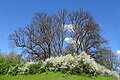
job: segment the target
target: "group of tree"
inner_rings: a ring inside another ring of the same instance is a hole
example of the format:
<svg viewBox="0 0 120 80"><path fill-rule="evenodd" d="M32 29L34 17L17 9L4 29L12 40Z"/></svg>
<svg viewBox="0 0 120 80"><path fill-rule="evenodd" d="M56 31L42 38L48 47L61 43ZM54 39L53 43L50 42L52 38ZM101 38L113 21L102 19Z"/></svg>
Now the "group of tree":
<svg viewBox="0 0 120 80"><path fill-rule="evenodd" d="M6 53L0 52L0 61L1 65L5 63L5 64L9 64L10 62L10 64L19 63L24 60L22 60L22 55L20 54L18 54L15 52ZM1 66L0 65L0 67L1 67Z"/></svg>
<svg viewBox="0 0 120 80"><path fill-rule="evenodd" d="M57 12L59 13L46 14L48 13L39 12L35 14L33 18L31 23L24 27L21 27L16 30L13 34L9 35L9 39L12 44L14 46L22 48L24 53L28 53L31 58L31 59L38 60L36 59L45 60L46 58L50 58L52 56L59 56L69 54L73 54L74 53L78 55L79 54L83 51L87 52L92 57L99 63L103 65L109 66L113 68L112 60L109 59L112 59L113 57L113 51L112 53L110 49L107 48L108 41L102 37L100 33L101 29L100 26L94 19L88 11L78 10L70 12L69 12L65 9L61 9ZM72 43L69 43L65 42L65 39L69 37L73 39ZM71 25L71 27L67 26L64 25ZM67 29L68 27L69 29L69 30ZM110 58L111 56L112 58ZM108 64L106 64L107 62ZM109 60L109 63L108 62Z"/></svg>

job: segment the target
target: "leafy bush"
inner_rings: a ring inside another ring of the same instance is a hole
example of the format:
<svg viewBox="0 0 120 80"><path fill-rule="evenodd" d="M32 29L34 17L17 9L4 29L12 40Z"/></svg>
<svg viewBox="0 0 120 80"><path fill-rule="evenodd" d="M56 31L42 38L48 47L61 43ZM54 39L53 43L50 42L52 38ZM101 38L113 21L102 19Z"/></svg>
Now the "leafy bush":
<svg viewBox="0 0 120 80"><path fill-rule="evenodd" d="M19 72L19 68L23 66L25 64L22 62L19 64L17 64L13 66L10 66L8 71L7 74L10 75L14 76L18 74Z"/></svg>
<svg viewBox="0 0 120 80"><path fill-rule="evenodd" d="M31 74L38 74L46 71L45 70L42 66L44 64L41 62L26 62L23 66L19 67L18 68L18 74L26 74L24 75Z"/></svg>
<svg viewBox="0 0 120 80"><path fill-rule="evenodd" d="M20 64L19 62L19 64L15 63L12 63L4 62L0 64L0 74L4 74L2 75L7 74L13 74L14 72L17 73L18 67Z"/></svg>
<svg viewBox="0 0 120 80"><path fill-rule="evenodd" d="M18 65L14 66L11 66L8 71L8 74L13 76L17 75L18 71Z"/></svg>
<svg viewBox="0 0 120 80"><path fill-rule="evenodd" d="M13 70L14 73L15 71L14 70L18 71L17 70L16 68L14 69L11 68L14 67L15 67L21 63L21 56L16 54L17 53L12 52L7 55L3 54L5 53L1 54L0 55L0 74L4 74L2 75L7 74L9 73L7 72L13 73L9 70Z"/></svg>
<svg viewBox="0 0 120 80"><path fill-rule="evenodd" d="M4 63L0 63L0 74L3 74L4 75L5 73L6 75L9 69L9 65L5 62Z"/></svg>
<svg viewBox="0 0 120 80"><path fill-rule="evenodd" d="M30 64L28 68L29 68L29 73L32 74L41 73L43 71L41 69L42 63L40 62L34 64Z"/></svg>
<svg viewBox="0 0 120 80"><path fill-rule="evenodd" d="M20 67L18 67L18 74L25 74L25 75L29 74L29 65L34 64L34 62L27 62L22 64L24 64L24 65Z"/></svg>

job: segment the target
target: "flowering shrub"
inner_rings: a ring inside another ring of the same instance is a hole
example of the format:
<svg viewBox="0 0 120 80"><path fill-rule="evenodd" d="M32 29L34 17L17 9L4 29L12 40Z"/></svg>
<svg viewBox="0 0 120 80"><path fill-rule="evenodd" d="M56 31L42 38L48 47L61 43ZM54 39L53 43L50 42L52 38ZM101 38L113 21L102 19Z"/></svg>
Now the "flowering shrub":
<svg viewBox="0 0 120 80"><path fill-rule="evenodd" d="M13 76L17 75L18 71L18 65L14 66L10 66L8 72L8 74Z"/></svg>
<svg viewBox="0 0 120 80"><path fill-rule="evenodd" d="M69 68L68 63L69 65L73 63L71 62L74 61L74 57L70 55L65 55L67 56L55 57L56 58L52 57L49 59L50 58L46 59L46 61L44 63L47 70L52 71L61 71L62 69L66 69L64 70L65 72L68 68L69 71Z"/></svg>
<svg viewBox="0 0 120 80"><path fill-rule="evenodd" d="M101 75L111 77L118 78L116 79L120 80L120 76L119 75L116 71L112 71L99 64L98 64L93 60L95 59L89 58L91 57L84 52L83 52L79 55L77 55L73 56L69 54L65 56L56 57L52 57L45 60L43 63L39 62L29 62L18 64L13 64L7 65L7 63L4 63L0 64L0 74L7 74L7 73L11 75L22 74L34 74L43 72L48 71L59 71L65 73L75 74L79 74L84 73L90 75L88 76Z"/></svg>
<svg viewBox="0 0 120 80"><path fill-rule="evenodd" d="M91 57L84 52L83 52L79 55L73 56L69 54L65 56L56 57L52 57L45 60L44 65L44 66L47 72L48 71L60 71L65 73L78 74L82 73L89 74L91 76L96 75L100 75L112 77L117 78L118 80L120 79L119 75L116 71L112 71L106 68L105 67L98 64L93 60L95 59L89 58Z"/></svg>
<svg viewBox="0 0 120 80"><path fill-rule="evenodd" d="M18 74L29 74L29 66L33 64L35 64L35 62L26 62L23 66L19 67L18 68Z"/></svg>
<svg viewBox="0 0 120 80"><path fill-rule="evenodd" d="M96 75L96 72L93 66L92 65L90 59L91 61L90 57L91 56L89 56L85 53L83 51L83 53L77 56L73 57L73 56L69 54L65 56L55 57L56 58L53 57L46 59L45 63L46 69L46 70L53 71L60 71L65 73L78 74L83 73L83 72L87 74L94 75Z"/></svg>
<svg viewBox="0 0 120 80"><path fill-rule="evenodd" d="M41 69L42 63L43 62L27 62L23 65L25 66L19 67L18 68L18 74L38 74L44 71Z"/></svg>
<svg viewBox="0 0 120 80"><path fill-rule="evenodd" d="M10 75L14 76L18 74L19 72L20 74L19 69L19 68L23 66L24 64L24 62L21 62L21 63L14 65L12 65L10 66L8 71L7 74Z"/></svg>
<svg viewBox="0 0 120 80"><path fill-rule="evenodd" d="M108 69L103 66L100 65L96 63L96 70L98 74L104 76L118 78L116 79L120 80L120 74L119 76L118 72L114 71L112 71Z"/></svg>
<svg viewBox="0 0 120 80"><path fill-rule="evenodd" d="M7 62L0 63L0 74L4 74L3 75L11 73L11 71L14 71L14 68L18 66L19 64L20 66L20 63L12 62L12 63L5 61Z"/></svg>

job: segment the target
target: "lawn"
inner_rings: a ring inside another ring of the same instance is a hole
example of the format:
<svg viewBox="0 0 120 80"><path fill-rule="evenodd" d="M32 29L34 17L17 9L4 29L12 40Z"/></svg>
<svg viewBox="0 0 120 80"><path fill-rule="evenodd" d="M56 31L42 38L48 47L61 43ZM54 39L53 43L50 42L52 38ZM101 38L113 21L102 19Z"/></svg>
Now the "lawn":
<svg viewBox="0 0 120 80"><path fill-rule="evenodd" d="M14 76L0 75L0 80L117 80L115 79L101 76L93 77L88 77L77 75L69 75L58 72L53 73L55 72L49 72L47 73L38 74L32 75L20 75Z"/></svg>

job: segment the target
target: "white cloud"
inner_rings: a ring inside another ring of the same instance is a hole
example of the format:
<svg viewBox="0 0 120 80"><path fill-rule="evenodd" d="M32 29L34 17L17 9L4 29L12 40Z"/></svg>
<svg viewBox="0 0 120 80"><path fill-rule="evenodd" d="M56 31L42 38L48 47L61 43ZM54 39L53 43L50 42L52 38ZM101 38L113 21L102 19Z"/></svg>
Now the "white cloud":
<svg viewBox="0 0 120 80"><path fill-rule="evenodd" d="M120 50L118 50L117 49L116 54L120 55Z"/></svg>
<svg viewBox="0 0 120 80"><path fill-rule="evenodd" d="M64 27L64 31L73 32L74 32L73 29L73 28L72 24L65 24ZM66 37L64 41L70 44L74 44L75 43L74 39L70 37Z"/></svg>
<svg viewBox="0 0 120 80"><path fill-rule="evenodd" d="M66 43L74 44L76 42L72 39L74 38L69 37L66 37L64 41L68 42Z"/></svg>
<svg viewBox="0 0 120 80"><path fill-rule="evenodd" d="M68 30L69 32L73 32L73 28L72 24L65 24L64 27L65 29L63 30Z"/></svg>

